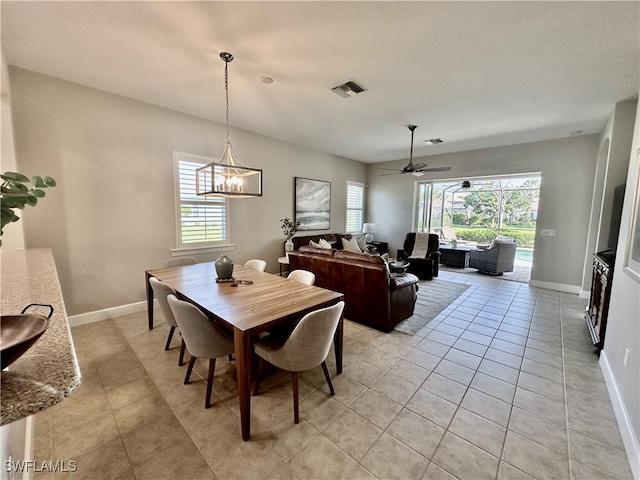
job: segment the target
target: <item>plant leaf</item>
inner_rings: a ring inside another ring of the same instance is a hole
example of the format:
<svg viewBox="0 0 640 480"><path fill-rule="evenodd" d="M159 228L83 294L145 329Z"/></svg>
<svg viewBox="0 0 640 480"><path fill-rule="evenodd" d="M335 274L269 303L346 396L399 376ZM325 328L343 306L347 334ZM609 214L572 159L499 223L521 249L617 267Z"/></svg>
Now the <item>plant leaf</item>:
<svg viewBox="0 0 640 480"><path fill-rule="evenodd" d="M21 182L29 182L29 178L22 174L15 172L4 172L4 174L0 175L0 177L6 180Z"/></svg>
<svg viewBox="0 0 640 480"><path fill-rule="evenodd" d="M35 196L30 196L27 200L27 204L31 206L35 206L37 203L37 197Z"/></svg>
<svg viewBox="0 0 640 480"><path fill-rule="evenodd" d="M23 198L25 199L31 196L31 194L27 191L10 191L8 192L3 192L3 201L6 199L11 199L18 200Z"/></svg>
<svg viewBox="0 0 640 480"><path fill-rule="evenodd" d="M14 208L18 208L23 209L27 201L26 196L25 198L17 199L10 197L8 198L3 198L2 201L2 205L10 209Z"/></svg>
<svg viewBox="0 0 640 480"><path fill-rule="evenodd" d="M38 189L34 189L31 193L36 196L36 197L41 198L45 196L45 192L42 190Z"/></svg>
<svg viewBox="0 0 640 480"><path fill-rule="evenodd" d="M1 187L1 191L3 194L7 193L27 193L29 189L24 185L19 183L9 183Z"/></svg>
<svg viewBox="0 0 640 480"><path fill-rule="evenodd" d="M49 176L45 176L44 178L44 182L47 186L51 187L55 187L56 186L56 182L55 179Z"/></svg>
<svg viewBox="0 0 640 480"><path fill-rule="evenodd" d="M33 183L35 187L40 188L46 188L46 185L43 180L42 177L35 175L37 176L33 176L31 180L31 183Z"/></svg>

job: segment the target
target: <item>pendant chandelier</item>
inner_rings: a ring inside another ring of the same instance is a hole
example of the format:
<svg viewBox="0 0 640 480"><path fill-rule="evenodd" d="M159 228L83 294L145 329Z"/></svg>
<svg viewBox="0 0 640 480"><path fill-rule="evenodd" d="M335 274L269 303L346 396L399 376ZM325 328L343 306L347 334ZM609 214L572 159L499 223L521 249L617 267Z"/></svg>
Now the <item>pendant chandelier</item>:
<svg viewBox="0 0 640 480"><path fill-rule="evenodd" d="M233 59L233 55L223 51L219 56L225 63L224 77L226 100L226 139L223 153L219 160L196 170L196 195L232 198L262 197L262 169L250 168L238 160L232 149L229 132L229 100L228 77L228 65Z"/></svg>

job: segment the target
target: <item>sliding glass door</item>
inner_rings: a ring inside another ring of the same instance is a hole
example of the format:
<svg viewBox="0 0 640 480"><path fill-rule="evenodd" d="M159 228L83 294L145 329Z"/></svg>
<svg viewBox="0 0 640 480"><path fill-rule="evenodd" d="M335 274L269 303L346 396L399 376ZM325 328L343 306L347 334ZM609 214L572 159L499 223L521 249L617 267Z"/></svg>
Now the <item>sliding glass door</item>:
<svg viewBox="0 0 640 480"><path fill-rule="evenodd" d="M442 182L418 182L416 190L414 223L417 231L437 233L441 232L442 227L451 226L458 239L475 241L481 244L488 244L499 234L514 237L519 246L532 249L534 244L540 182L540 174L470 179L465 181L457 180Z"/></svg>

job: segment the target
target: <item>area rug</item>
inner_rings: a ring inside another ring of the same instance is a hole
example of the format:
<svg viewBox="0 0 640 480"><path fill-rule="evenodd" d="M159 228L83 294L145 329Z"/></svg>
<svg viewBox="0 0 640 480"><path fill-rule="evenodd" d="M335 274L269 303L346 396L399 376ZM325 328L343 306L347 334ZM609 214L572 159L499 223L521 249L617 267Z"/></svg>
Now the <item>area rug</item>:
<svg viewBox="0 0 640 480"><path fill-rule="evenodd" d="M423 328L434 318L469 288L469 285L442 280L435 278L430 281L420 281L417 296L417 300L413 315L400 323L395 328L395 330L410 334L415 334Z"/></svg>

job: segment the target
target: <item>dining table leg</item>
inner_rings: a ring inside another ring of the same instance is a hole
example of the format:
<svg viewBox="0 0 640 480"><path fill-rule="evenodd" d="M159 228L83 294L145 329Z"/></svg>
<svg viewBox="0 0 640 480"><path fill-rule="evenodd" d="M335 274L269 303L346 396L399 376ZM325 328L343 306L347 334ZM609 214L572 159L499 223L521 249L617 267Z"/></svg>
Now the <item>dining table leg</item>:
<svg viewBox="0 0 640 480"><path fill-rule="evenodd" d="M251 376L251 367L252 347L251 334L234 327L234 344L236 360L236 366L241 425L242 438L246 441L250 438L250 406L251 390L250 386Z"/></svg>
<svg viewBox="0 0 640 480"><path fill-rule="evenodd" d="M153 328L154 319L153 316L153 305L154 295L149 280L151 276L148 272L145 272L146 276L146 291L147 301L148 323L148 327L151 331Z"/></svg>

